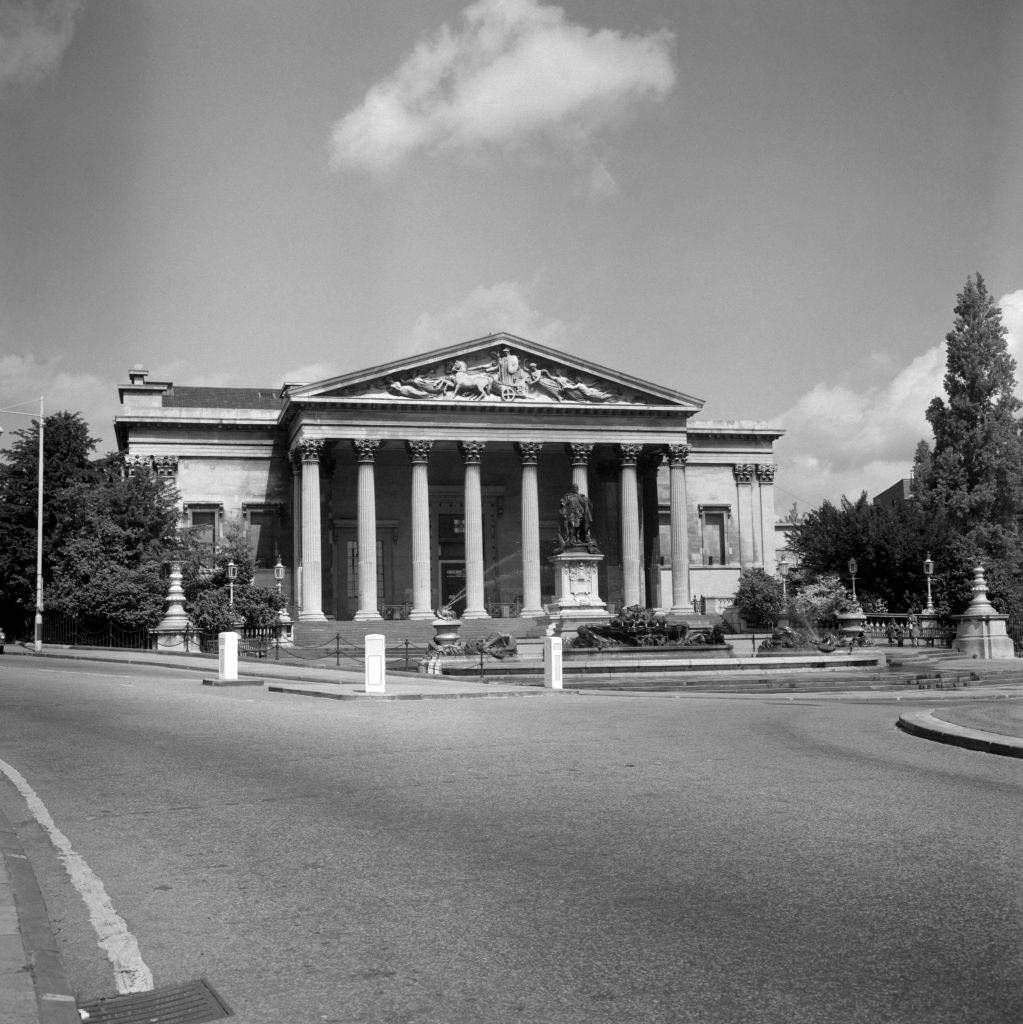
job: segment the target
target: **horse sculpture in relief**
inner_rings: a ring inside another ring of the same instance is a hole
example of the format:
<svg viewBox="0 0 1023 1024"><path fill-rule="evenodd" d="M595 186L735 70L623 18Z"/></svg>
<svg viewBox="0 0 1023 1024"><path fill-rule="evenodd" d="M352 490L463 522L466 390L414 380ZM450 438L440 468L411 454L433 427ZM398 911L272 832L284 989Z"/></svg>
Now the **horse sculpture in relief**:
<svg viewBox="0 0 1023 1024"><path fill-rule="evenodd" d="M474 399L482 399L490 394L495 384L493 377L482 371L470 371L465 361L461 360L456 360L452 362L449 374L442 378L444 382L443 395L449 392L455 397L461 392L466 392Z"/></svg>

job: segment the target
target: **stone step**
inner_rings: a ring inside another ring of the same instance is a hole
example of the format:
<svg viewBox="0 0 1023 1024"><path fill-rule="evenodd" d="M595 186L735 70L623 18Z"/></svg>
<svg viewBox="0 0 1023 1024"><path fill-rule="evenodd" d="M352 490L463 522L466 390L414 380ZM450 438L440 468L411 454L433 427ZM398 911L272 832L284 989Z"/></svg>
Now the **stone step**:
<svg viewBox="0 0 1023 1024"><path fill-rule="evenodd" d="M297 622L294 627L295 644L299 647L313 647L334 644L339 636L343 645L363 646L366 634L384 634L388 645L397 645L407 641L414 646L425 646L436 633L431 621L396 619L372 622L357 622L345 620L328 620L324 622ZM547 621L527 618L493 618L474 620L462 620L459 630L460 638L467 640L485 639L495 633L512 634L516 639L543 637Z"/></svg>

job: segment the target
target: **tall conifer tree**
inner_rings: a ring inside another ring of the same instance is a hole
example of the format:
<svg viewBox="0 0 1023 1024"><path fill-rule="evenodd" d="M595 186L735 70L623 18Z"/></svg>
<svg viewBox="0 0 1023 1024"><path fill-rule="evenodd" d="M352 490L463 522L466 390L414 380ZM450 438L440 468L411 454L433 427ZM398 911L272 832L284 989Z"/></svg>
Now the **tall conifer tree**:
<svg viewBox="0 0 1023 1024"><path fill-rule="evenodd" d="M1020 567L1021 545L1019 518L1023 503L1023 447L1017 415L1023 404L1014 396L1016 363L1008 351L1000 310L988 292L980 274L968 279L957 300L953 330L946 335L945 399L934 397L926 414L934 433L933 449L922 442L916 451L915 468L917 497L927 506L944 510L959 540L957 555L964 574L970 562L983 561L990 567L995 587L1008 597Z"/></svg>

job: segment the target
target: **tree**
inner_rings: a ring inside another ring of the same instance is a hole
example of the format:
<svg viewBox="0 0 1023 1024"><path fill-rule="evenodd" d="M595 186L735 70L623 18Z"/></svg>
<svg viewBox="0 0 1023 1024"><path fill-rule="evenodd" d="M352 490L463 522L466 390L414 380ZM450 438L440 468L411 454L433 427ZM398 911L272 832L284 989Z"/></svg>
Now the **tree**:
<svg viewBox="0 0 1023 1024"><path fill-rule="evenodd" d="M1000 310L987 291L981 275L969 279L958 298L954 328L947 336L945 385L946 399L935 397L925 413L934 433L933 449L917 447L916 482L919 498L932 507L943 507L957 532L976 541L999 557L1019 544L1018 514L1023 496L1023 445L1016 416L1023 405L1014 395L1016 362L1009 354Z"/></svg>
<svg viewBox="0 0 1023 1024"><path fill-rule="evenodd" d="M857 596L865 606L897 609L922 608L926 600L926 584L922 564L929 553L948 553L955 538L942 507L928 509L915 500L892 506L872 505L864 492L854 503L843 497L838 507L828 501L807 514L791 535L790 548L799 555L802 575L808 580L830 574L849 581L848 564L850 557L857 560ZM945 597L951 588L945 577L954 570L946 556L935 578L936 591Z"/></svg>
<svg viewBox="0 0 1023 1024"><path fill-rule="evenodd" d="M734 602L743 620L750 625L762 628L771 627L777 622L784 610L783 587L780 581L770 576L760 567L741 570L739 583Z"/></svg>
<svg viewBox="0 0 1023 1024"><path fill-rule="evenodd" d="M945 588L957 606L968 599L973 566L984 563L993 599L1013 608L1023 608L1023 592L1018 576L1023 548L1020 535L1019 513L1023 503L1023 448L1017 416L1023 404L1014 396L1016 363L1009 353L1000 310L989 294L980 273L968 279L956 302L953 330L946 335L945 399L934 397L926 413L934 434L933 448L922 441L918 447L914 467L917 500L929 514L944 513L954 537L942 554L950 563Z"/></svg>
<svg viewBox="0 0 1023 1024"><path fill-rule="evenodd" d="M4 540L0 550L0 622L9 630L20 631L30 616L35 600L37 525L39 422L34 420L31 428L14 431L15 440L9 449L0 453L0 533ZM43 472L43 571L44 587L51 581L55 542L61 524L74 509L65 493L70 486L98 480L98 472L90 459L98 441L88 435L88 427L79 413L58 412L45 418Z"/></svg>
<svg viewBox="0 0 1023 1024"><path fill-rule="evenodd" d="M813 627L834 617L850 600L850 596L837 575L825 574L798 587L791 606L797 624Z"/></svg>
<svg viewBox="0 0 1023 1024"><path fill-rule="evenodd" d="M61 497L68 510L56 533L53 560L53 579L47 591L47 608L78 616L100 616L125 629L154 627L164 611L166 586L162 567L174 545L177 520L176 491L149 471L140 471L131 476L124 475L122 462L114 456L97 465L98 482L90 484L71 484Z"/></svg>

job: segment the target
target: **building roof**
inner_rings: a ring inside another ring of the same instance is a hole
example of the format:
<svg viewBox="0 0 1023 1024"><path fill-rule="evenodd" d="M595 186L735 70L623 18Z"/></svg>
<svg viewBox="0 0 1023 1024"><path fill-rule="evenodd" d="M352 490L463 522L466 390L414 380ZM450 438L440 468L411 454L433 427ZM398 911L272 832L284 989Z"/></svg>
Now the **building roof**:
<svg viewBox="0 0 1023 1024"><path fill-rule="evenodd" d="M279 388L249 388L172 386L162 394L162 405L166 408L269 408L280 409L283 404Z"/></svg>

